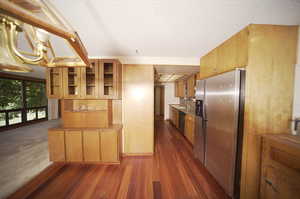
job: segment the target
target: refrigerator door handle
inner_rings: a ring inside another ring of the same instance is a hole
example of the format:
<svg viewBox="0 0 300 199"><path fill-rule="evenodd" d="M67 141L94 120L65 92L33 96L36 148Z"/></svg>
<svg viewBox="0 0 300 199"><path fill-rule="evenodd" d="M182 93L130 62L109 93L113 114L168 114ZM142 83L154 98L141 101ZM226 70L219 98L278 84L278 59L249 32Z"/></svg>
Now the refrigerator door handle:
<svg viewBox="0 0 300 199"><path fill-rule="evenodd" d="M203 115L202 119L203 117L203 121L207 121L206 107L205 100L203 103L202 112L202 117Z"/></svg>

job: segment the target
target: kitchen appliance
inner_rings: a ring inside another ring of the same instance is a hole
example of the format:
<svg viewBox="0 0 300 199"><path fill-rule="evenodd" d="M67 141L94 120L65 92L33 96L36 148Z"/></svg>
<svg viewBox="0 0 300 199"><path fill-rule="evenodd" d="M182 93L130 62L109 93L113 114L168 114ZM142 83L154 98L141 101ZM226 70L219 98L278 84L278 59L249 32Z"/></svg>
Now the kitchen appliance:
<svg viewBox="0 0 300 199"><path fill-rule="evenodd" d="M239 192L241 161L241 156L243 129L244 97L244 86L245 72L244 70L236 69L236 70L228 72L202 80L198 80L196 86L196 128L194 154L196 158L200 160L211 174L231 198L239 198Z"/></svg>
<svg viewBox="0 0 300 199"><path fill-rule="evenodd" d="M185 112L179 111L179 130L181 131L178 131L182 134L184 134L185 126L185 115L187 114L183 113Z"/></svg>

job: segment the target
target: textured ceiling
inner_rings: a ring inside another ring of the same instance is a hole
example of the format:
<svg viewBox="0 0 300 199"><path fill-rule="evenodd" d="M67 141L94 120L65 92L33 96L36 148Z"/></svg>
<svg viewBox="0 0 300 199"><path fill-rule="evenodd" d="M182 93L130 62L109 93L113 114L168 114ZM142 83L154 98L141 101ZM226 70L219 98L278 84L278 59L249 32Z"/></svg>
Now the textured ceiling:
<svg viewBox="0 0 300 199"><path fill-rule="evenodd" d="M80 0L51 0L54 4L63 15L78 32L86 47L90 56L130 56L153 57L188 57L199 58L232 35L251 23L266 24L278 24L291 25L300 24L300 0L185 0Z"/></svg>

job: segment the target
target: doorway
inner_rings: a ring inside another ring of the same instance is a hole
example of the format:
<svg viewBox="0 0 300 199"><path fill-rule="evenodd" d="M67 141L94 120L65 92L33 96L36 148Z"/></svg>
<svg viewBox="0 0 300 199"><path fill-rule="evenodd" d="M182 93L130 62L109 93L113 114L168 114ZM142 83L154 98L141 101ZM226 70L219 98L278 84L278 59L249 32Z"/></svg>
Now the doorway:
<svg viewBox="0 0 300 199"><path fill-rule="evenodd" d="M154 89L154 107L155 119L158 120L162 120L164 119L165 109L165 101L164 103L165 95L165 89L163 85L156 85Z"/></svg>

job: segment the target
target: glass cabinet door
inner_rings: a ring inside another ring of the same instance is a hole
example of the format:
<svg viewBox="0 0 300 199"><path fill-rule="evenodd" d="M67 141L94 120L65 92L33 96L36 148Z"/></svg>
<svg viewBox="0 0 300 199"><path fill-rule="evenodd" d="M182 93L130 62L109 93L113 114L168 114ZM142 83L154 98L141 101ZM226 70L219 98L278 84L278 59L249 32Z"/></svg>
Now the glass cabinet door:
<svg viewBox="0 0 300 199"><path fill-rule="evenodd" d="M63 69L63 73L64 77L63 76L64 88L64 98L80 98L80 70L82 70L78 67L74 68L75 67L68 67Z"/></svg>
<svg viewBox="0 0 300 199"><path fill-rule="evenodd" d="M96 60L90 60L90 63L91 67L87 67L81 68L81 89L82 97L88 99L94 99L98 98L99 94L99 75L98 68L99 70L98 64L98 60L94 59Z"/></svg>
<svg viewBox="0 0 300 199"><path fill-rule="evenodd" d="M62 83L62 68L48 68L47 71L47 94L49 98L62 98L63 94Z"/></svg>
<svg viewBox="0 0 300 199"><path fill-rule="evenodd" d="M101 60L101 62L99 68L100 79L101 85L99 91L100 89L100 98L108 99L112 99L115 97L116 89L116 72L117 74L116 67L116 62L113 60Z"/></svg>

